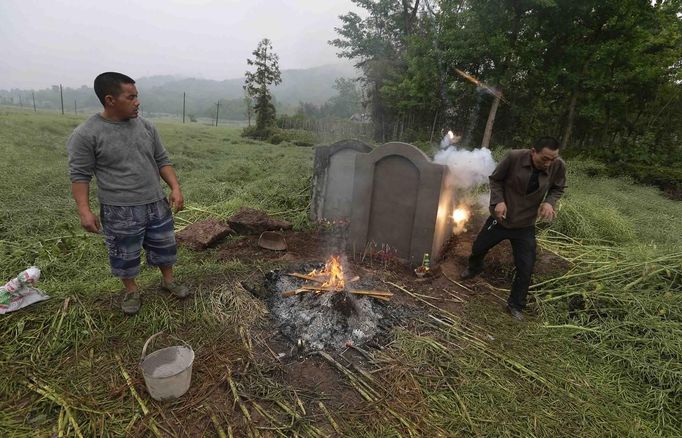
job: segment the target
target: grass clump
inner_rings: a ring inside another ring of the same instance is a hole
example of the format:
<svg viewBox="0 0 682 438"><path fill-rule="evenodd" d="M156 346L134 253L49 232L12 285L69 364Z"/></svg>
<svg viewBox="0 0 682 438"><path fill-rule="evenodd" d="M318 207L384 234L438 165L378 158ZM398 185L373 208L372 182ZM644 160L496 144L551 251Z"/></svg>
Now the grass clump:
<svg viewBox="0 0 682 438"><path fill-rule="evenodd" d="M613 244L632 242L635 238L635 229L632 223L620 213L616 207L609 201L604 200L600 196L581 193L575 194L569 192L564 199L560 201L559 212L556 220L551 226L555 230L578 239L603 240Z"/></svg>

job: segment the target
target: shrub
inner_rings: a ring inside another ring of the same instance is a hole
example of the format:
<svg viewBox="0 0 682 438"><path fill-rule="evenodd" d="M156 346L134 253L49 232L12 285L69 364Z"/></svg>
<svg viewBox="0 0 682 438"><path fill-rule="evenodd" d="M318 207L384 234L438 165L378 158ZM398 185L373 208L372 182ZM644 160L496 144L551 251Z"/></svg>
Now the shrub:
<svg viewBox="0 0 682 438"><path fill-rule="evenodd" d="M260 129L256 126L247 126L242 131L242 137L245 137L260 140L267 140L271 136L273 132L273 128Z"/></svg>
<svg viewBox="0 0 682 438"><path fill-rule="evenodd" d="M276 132L269 136L268 140L271 144L275 145L279 144L284 140L281 134Z"/></svg>
<svg viewBox="0 0 682 438"><path fill-rule="evenodd" d="M299 146L312 146L316 143L316 139L314 133L305 130L297 129L284 129L271 127L264 130L260 130L254 126L243 128L242 136L255 139L264 140L272 144L279 144L283 142L287 142Z"/></svg>

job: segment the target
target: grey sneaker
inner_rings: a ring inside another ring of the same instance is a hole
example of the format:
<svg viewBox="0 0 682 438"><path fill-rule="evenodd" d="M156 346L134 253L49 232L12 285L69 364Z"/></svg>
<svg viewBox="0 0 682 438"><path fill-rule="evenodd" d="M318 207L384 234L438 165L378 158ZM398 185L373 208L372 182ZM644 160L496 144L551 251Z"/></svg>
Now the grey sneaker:
<svg viewBox="0 0 682 438"><path fill-rule="evenodd" d="M139 292L126 292L121 302L121 309L125 315L134 315L140 311L141 305L141 297Z"/></svg>
<svg viewBox="0 0 682 438"><path fill-rule="evenodd" d="M171 293L173 295L178 298L185 298L190 295L190 291L186 286L179 284L175 282L168 284L162 281L161 288L166 291Z"/></svg>
<svg viewBox="0 0 682 438"><path fill-rule="evenodd" d="M518 321L522 321L524 320L524 316L522 311L521 310L511 306L507 305L507 306L506 310L512 317Z"/></svg>

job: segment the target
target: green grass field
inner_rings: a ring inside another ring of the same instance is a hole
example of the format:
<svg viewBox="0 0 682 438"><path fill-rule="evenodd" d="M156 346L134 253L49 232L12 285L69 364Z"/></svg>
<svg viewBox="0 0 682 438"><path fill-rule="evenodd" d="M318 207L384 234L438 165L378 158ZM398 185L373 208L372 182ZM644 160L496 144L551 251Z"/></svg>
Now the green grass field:
<svg viewBox="0 0 682 438"><path fill-rule="evenodd" d="M395 330L393 344L372 354L364 372L341 363L342 397L326 397L290 382L291 367L258 352L264 350L267 315L263 304L237 285L240 279L274 267L264 259L220 259L215 249L200 254L181 248L177 276L195 287L196 297L178 304L155 290L160 274L144 268L139 281L147 291L142 313L127 319L115 307L120 284L110 276L103 241L81 230L71 196L66 166L65 141L82 118L0 108L0 176L0 279L9 279L33 263L43 269L39 287L51 295L52 300L0 317L2 344L0 396L0 436L327 436L514 436L561 437L682 435L682 244L682 204L662 198L656 189L633 185L629 180L588 178L580 171L586 163L569 161L570 185L556 224L540 233L540 245L570 262L570 271L555 278L541 278L533 288L538 316L523 324L514 323L485 293L474 297L456 314L423 305L430 315ZM176 216L178 228L207 217L225 218L242 206L255 206L306 230L312 168L312 149L283 142L277 146L243 139L237 129L158 121L157 126L175 164L185 194L187 209ZM157 403L146 394L137 363L144 340L161 329L179 335L197 351L192 387L186 396L172 403Z"/></svg>

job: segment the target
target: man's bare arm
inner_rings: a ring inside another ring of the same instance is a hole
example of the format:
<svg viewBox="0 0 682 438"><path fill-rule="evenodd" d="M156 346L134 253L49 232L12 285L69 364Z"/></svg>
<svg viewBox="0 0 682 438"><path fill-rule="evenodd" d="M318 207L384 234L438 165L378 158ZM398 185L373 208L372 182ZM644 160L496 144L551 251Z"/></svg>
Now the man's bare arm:
<svg viewBox="0 0 682 438"><path fill-rule="evenodd" d="M184 199L175 171L171 165L166 165L158 169L161 177L171 189L171 193L169 199L170 206L174 209L175 212L181 211L184 207Z"/></svg>
<svg viewBox="0 0 682 438"><path fill-rule="evenodd" d="M81 181L72 182L72 194L77 206L81 225L86 231L94 233L99 233L100 227L100 222L98 217L94 214L92 212L89 205L89 182Z"/></svg>

